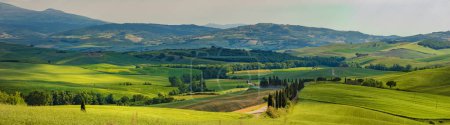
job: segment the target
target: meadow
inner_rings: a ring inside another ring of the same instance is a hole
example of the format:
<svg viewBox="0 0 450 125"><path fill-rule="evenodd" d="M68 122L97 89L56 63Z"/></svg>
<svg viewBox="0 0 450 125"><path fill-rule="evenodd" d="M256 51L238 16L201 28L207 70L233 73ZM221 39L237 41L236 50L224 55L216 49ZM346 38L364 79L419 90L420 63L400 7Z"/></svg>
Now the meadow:
<svg viewBox="0 0 450 125"><path fill-rule="evenodd" d="M419 92L436 94L449 96L450 94L450 85L449 87L450 79L450 71L449 73L450 67L441 67L443 68L429 69L422 70L411 72L403 72L399 73L387 74L375 76L373 78L384 81L384 82L391 81L395 81L398 83L397 84L396 88L403 90ZM427 77L422 77L425 76Z"/></svg>
<svg viewBox="0 0 450 125"><path fill-rule="evenodd" d="M263 77L277 76L283 79L306 78L329 77L329 78L334 77L365 77L384 74L394 73L396 72L387 71L383 71L368 69L357 68L343 67L319 67L315 69L311 67L297 67L299 68L280 69L264 70L266 69L260 70L255 70L243 71L235 72L235 74L230 74L230 76L239 78L248 79L257 79Z"/></svg>
<svg viewBox="0 0 450 125"><path fill-rule="evenodd" d="M36 90L57 90L80 91L90 91L104 93L113 93L116 97L129 96L136 94L141 94L153 97L160 93L167 93L175 89L174 87L169 87L168 77L171 75L178 76L184 74L195 74L201 71L190 69L177 69L161 67L152 67L136 68L133 66L121 66L106 64L102 64L78 66L59 65L39 64L17 63L12 63L2 62L0 65L0 86L3 91L12 92L19 91L25 93ZM144 82L148 82L153 85L143 85ZM126 82L133 84L131 85L122 85Z"/></svg>
<svg viewBox="0 0 450 125"><path fill-rule="evenodd" d="M376 111L394 115L414 119L450 119L450 97L446 96L413 92L409 92L392 90L360 86L339 84L311 84L300 93L300 98L306 100L345 105L357 107Z"/></svg>

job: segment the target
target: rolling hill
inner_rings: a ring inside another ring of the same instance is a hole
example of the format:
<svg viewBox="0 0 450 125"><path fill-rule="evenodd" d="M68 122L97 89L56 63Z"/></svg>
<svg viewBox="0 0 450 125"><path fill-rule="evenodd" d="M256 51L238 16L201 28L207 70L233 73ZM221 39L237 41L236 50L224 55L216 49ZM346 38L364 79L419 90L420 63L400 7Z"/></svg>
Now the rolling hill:
<svg viewBox="0 0 450 125"><path fill-rule="evenodd" d="M404 90L419 92L437 94L443 95L450 96L450 78L447 76L450 76L450 67L442 67L444 68L429 69L416 71L405 73L400 73L386 74L378 76L373 77L380 80L381 80L385 82L390 81L396 81L397 83L397 88Z"/></svg>
<svg viewBox="0 0 450 125"><path fill-rule="evenodd" d="M306 87L300 94L300 98L302 99L314 101L358 107L375 111L413 119L432 120L442 120L449 119L450 113L448 109L450 106L450 97L446 96L413 92L408 92L368 87L351 85L335 84L313 84Z"/></svg>
<svg viewBox="0 0 450 125"><path fill-rule="evenodd" d="M342 56L348 58L346 62L353 63L357 63L363 66L371 64L387 64L385 65L400 64L405 65L409 64L415 67L424 67L438 65L444 65L448 64L450 59L449 57L450 49L435 49L422 46L417 43L419 42L400 42L391 44L383 42L370 42L372 43L348 44L336 44L328 45L317 47L311 47L295 49L286 50L282 51L288 53L292 55L301 56ZM358 57L357 53L360 54Z"/></svg>
<svg viewBox="0 0 450 125"><path fill-rule="evenodd" d="M47 9L43 11L37 11L25 9L12 5L5 3L0 3L0 25L3 30L0 30L3 34L7 34L11 35L15 38L20 38L25 39L29 37L23 34L29 34L26 32L8 32L4 29L14 30L17 28L23 29L29 31L34 31L30 34L49 34L63 31L67 30L80 28L94 25L105 24L106 22L77 15L66 13L65 12L53 9Z"/></svg>

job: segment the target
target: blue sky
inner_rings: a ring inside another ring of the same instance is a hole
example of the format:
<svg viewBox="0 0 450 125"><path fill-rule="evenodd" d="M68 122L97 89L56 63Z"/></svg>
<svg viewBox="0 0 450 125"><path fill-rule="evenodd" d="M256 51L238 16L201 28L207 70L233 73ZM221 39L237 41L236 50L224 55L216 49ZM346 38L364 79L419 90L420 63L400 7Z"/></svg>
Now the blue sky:
<svg viewBox="0 0 450 125"><path fill-rule="evenodd" d="M48 8L53 8L67 12L86 16L111 22L122 23L151 23L174 24L196 24L203 25L209 23L225 24L242 23L246 24L265 23L272 23L302 25L306 26L330 28L340 30L350 30L379 35L410 35L440 31L446 31L450 30L450 0L125 0L16 0L0 0L17 6L35 10L44 10Z"/></svg>

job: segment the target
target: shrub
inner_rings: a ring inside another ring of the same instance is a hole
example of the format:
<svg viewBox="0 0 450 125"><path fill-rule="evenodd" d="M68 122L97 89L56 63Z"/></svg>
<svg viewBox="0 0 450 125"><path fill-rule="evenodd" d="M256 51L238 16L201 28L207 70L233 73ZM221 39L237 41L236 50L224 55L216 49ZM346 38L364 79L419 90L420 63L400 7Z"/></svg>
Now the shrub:
<svg viewBox="0 0 450 125"><path fill-rule="evenodd" d="M0 91L0 103L7 104L15 105L19 105L26 104L23 98L22 98L20 93L18 92L17 92L14 94L8 95L10 94L4 93Z"/></svg>
<svg viewBox="0 0 450 125"><path fill-rule="evenodd" d="M277 118L281 116L280 115L276 109L272 107L268 107L267 111L266 109L266 113L269 117L273 118Z"/></svg>

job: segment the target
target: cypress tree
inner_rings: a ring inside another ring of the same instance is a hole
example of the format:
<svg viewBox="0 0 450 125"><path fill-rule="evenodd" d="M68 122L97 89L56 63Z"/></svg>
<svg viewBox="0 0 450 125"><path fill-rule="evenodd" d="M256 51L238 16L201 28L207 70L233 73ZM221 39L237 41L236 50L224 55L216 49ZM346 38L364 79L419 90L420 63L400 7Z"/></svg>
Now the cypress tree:
<svg viewBox="0 0 450 125"><path fill-rule="evenodd" d="M86 112L85 103L84 98L83 101L81 103L81 111Z"/></svg>
<svg viewBox="0 0 450 125"><path fill-rule="evenodd" d="M275 108L279 108L279 103L280 105L279 100L279 93L280 92L276 91L275 100Z"/></svg>
<svg viewBox="0 0 450 125"><path fill-rule="evenodd" d="M272 98L273 98L271 94L269 94L268 99L268 107L273 107L273 103L272 100L273 102Z"/></svg>

